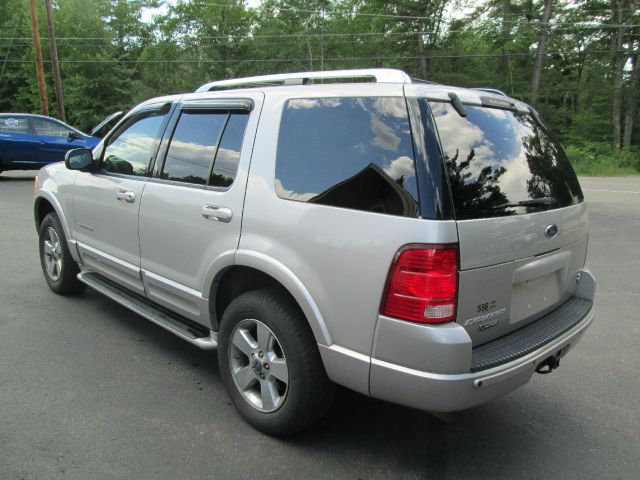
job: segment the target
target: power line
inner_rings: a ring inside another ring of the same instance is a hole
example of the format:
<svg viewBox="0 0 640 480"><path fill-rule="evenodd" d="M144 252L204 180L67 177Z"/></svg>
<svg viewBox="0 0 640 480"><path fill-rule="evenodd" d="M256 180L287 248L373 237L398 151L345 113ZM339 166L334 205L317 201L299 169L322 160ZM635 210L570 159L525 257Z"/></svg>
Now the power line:
<svg viewBox="0 0 640 480"><path fill-rule="evenodd" d="M334 10L326 9L322 10L304 9L292 7L275 7L280 11L288 11L304 13L316 13L326 15L342 14L350 17L354 20L358 17L375 17L405 19L429 19L429 16L422 16L376 13L370 13L358 11L346 10ZM558 26L567 25L571 28L633 28L640 27L640 25L626 24L621 25L606 23L592 23L582 27L570 22L555 22L552 19L551 26L558 25ZM502 23L521 23L527 25L535 25L540 23L540 20L536 19L526 20L525 14L519 13L509 13L505 15L501 14L496 20ZM199 6L216 6L224 8L248 8L243 5L233 4L225 4L205 2L193 2L192 5ZM597 11L609 13L611 10L603 9L587 9L583 7L579 7L575 9L559 12L559 15L568 14L575 12L588 13ZM60 37L59 40L72 39L83 40L104 39L112 39L109 37ZM243 25L249 22L225 22L225 25ZM442 18L442 22L448 23L455 20L447 19ZM635 8L621 9L627 11L636 12ZM504 17L509 17L516 18L516 20L505 20ZM424 31L423 34L432 33L439 33L434 31ZM19 39L29 39L25 37ZM9 37L0 37L0 39L5 38ZM450 30L443 29L446 32Z"/></svg>
<svg viewBox="0 0 640 480"><path fill-rule="evenodd" d="M330 32L312 33L270 34L255 34L235 35L231 34L211 36L198 36L193 38L193 40L208 39L227 39L232 38L247 39L270 38L280 38L331 37L385 36L416 35L426 35L430 34L441 33L445 35L449 33L465 33L469 31L468 29L456 29L458 30L430 31L426 30L420 31L388 32L328 33ZM552 27L550 32L557 31L570 30L593 29L598 30L603 29L624 27L626 29L633 29L640 28L640 25L628 24L626 25L594 24L592 25L573 25L565 27ZM111 42L117 39L114 37L58 37L57 41L106 41ZM30 39L29 37L0 37L0 40L15 40L26 41ZM189 39L172 39L173 42L178 43L187 41Z"/></svg>
<svg viewBox="0 0 640 480"><path fill-rule="evenodd" d="M303 9L292 7L278 7L273 8L276 10L285 12L312 13L324 15L331 15L360 16L386 18L411 19L428 19L428 16L418 16L406 15L390 14L376 13L354 12L350 10L345 10L341 11L337 10L321 10ZM204 2L193 2L192 5L199 6L208 6L227 7L231 8L236 7L245 9L245 5L231 4L224 4Z"/></svg>
<svg viewBox="0 0 640 480"><path fill-rule="evenodd" d="M275 7L274 10L288 12L307 13L325 15L341 15L353 17L358 16L399 19L409 19L426 20L431 18L427 15L422 16L412 15L377 13L370 13L350 10L314 9L304 9L293 7ZM237 8L248 9L242 4L224 4L209 2L191 2L195 6L213 6L225 8ZM605 9L600 10L594 9L593 10L581 7L578 7L574 10L570 10L566 13L573 12L593 13L599 11L608 13L612 11ZM505 16L509 16L525 18L525 14L511 13ZM630 8L621 10L634 12L636 9ZM261 5L255 9L260 9ZM502 13L500 17L504 16Z"/></svg>
<svg viewBox="0 0 640 480"><path fill-rule="evenodd" d="M231 62L242 63L290 62L309 62L309 57L302 58L283 58L227 60L193 60L189 59L175 60L61 60L60 63L79 64L208 64L227 63ZM536 56L536 52L487 53L466 54L438 54L433 52L425 56L431 60L454 58L486 58L509 57ZM330 61L395 60L410 60L424 58L421 56L371 56L369 57L350 57L322 58L325 62ZM579 52L572 52L578 54L596 54L611 53L611 50L587 50ZM12 59L6 61L9 63L33 63L33 60L16 60ZM545 52L544 56L557 55L562 54L566 52ZM626 50L621 50L621 52L629 52ZM49 59L44 63L50 63Z"/></svg>

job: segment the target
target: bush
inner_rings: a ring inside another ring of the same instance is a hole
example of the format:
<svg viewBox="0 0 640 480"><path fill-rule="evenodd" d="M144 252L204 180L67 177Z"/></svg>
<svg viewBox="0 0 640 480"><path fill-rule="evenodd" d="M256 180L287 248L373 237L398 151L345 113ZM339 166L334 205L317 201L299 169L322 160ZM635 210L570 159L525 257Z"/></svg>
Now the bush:
<svg viewBox="0 0 640 480"><path fill-rule="evenodd" d="M617 153L611 151L610 145L606 143L596 142L582 142L578 144L567 145L565 151L578 175L589 176L613 176L636 175L640 175L640 152L637 147L633 149Z"/></svg>

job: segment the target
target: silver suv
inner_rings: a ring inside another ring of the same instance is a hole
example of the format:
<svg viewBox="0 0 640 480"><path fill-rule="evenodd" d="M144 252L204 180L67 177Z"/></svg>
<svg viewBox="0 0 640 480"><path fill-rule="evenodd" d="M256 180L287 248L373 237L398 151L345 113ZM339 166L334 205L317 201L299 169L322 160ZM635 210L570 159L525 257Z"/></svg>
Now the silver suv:
<svg viewBox="0 0 640 480"><path fill-rule="evenodd" d="M275 75L208 83L194 93L151 99L131 110L94 150L69 151L65 163L42 168L36 180L35 213L44 278L55 293L70 294L89 286L202 349L216 349L221 376L236 407L251 425L270 434L289 434L312 424L328 410L336 383L379 399L434 412L458 411L492 400L526 383L534 372L547 373L558 367L560 358L576 344L593 319L594 277L584 266L587 248L587 210L578 180L559 144L533 109L492 89L464 89L415 81L399 70L374 69Z"/></svg>

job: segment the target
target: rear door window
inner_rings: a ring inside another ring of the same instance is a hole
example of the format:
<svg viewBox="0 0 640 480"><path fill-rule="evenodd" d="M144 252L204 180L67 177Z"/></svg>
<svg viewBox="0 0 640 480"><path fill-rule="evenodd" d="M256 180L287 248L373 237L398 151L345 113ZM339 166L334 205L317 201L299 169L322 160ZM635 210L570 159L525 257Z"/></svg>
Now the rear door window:
<svg viewBox="0 0 640 480"><path fill-rule="evenodd" d="M169 146L164 165L161 178L168 180L197 184L206 185L210 167L215 157L220 136L225 125L227 117L227 113L187 112L183 112L180 117Z"/></svg>
<svg viewBox="0 0 640 480"><path fill-rule="evenodd" d="M36 135L42 136L59 137L67 137L71 130L55 122L49 120L36 118L33 121Z"/></svg>
<svg viewBox="0 0 640 480"><path fill-rule="evenodd" d="M209 181L209 186L226 187L231 185L236 175L240 158L241 148L248 119L248 114L234 113L230 116L225 128L212 169Z"/></svg>
<svg viewBox="0 0 640 480"><path fill-rule="evenodd" d="M583 201L583 195L574 171L559 143L531 115L507 110L465 105L468 116L462 118L450 103L430 102L440 138L451 188L456 218L460 220L516 215L569 206Z"/></svg>
<svg viewBox="0 0 640 480"><path fill-rule="evenodd" d="M215 110L211 111L194 109L182 111L170 142L161 175L161 179L218 187L227 187L232 184L236 174L240 157L240 151L249 114Z"/></svg>
<svg viewBox="0 0 640 480"><path fill-rule="evenodd" d="M418 215L418 199L414 153L407 110L404 98L339 98L294 99L287 101L282 116L277 152L275 189L278 196L284 199L403 216L414 217Z"/></svg>

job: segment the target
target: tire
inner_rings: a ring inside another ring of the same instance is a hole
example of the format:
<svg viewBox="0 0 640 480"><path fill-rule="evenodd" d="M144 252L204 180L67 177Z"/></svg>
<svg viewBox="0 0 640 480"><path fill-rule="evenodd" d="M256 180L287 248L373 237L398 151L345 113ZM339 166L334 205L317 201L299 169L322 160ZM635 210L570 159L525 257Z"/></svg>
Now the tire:
<svg viewBox="0 0 640 480"><path fill-rule="evenodd" d="M280 436L292 434L308 427L319 420L331 405L335 388L326 375L314 337L304 316L290 298L276 289L265 289L246 292L235 298L223 314L219 335L218 360L222 380L234 404L246 421L255 428L267 434Z"/></svg>
<svg viewBox="0 0 640 480"><path fill-rule="evenodd" d="M39 245L41 265L45 279L51 290L56 293L62 295L74 294L83 291L86 285L78 280L77 276L79 269L69 250L62 226L58 217L55 213L48 213L40 225L39 234Z"/></svg>

